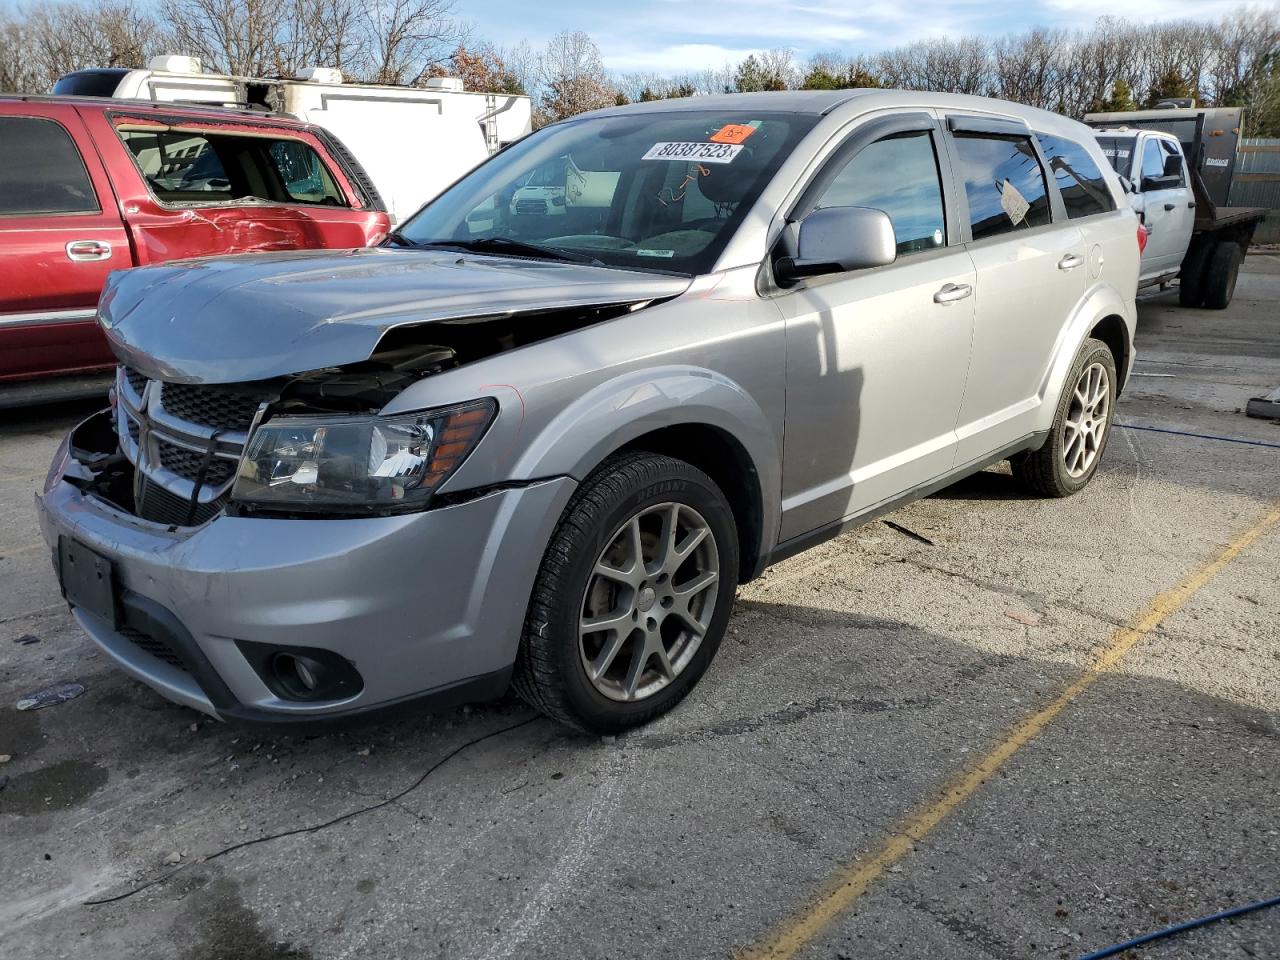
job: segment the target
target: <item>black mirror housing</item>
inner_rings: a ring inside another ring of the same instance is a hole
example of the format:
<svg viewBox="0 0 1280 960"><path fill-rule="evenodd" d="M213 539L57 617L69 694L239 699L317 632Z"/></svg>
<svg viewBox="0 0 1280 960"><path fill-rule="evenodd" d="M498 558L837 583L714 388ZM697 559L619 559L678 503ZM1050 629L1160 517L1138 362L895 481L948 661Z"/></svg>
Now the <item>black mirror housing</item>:
<svg viewBox="0 0 1280 960"><path fill-rule="evenodd" d="M1142 192L1176 188L1181 185L1181 177L1179 173L1174 175L1164 175L1157 177L1144 177L1141 182L1141 188Z"/></svg>

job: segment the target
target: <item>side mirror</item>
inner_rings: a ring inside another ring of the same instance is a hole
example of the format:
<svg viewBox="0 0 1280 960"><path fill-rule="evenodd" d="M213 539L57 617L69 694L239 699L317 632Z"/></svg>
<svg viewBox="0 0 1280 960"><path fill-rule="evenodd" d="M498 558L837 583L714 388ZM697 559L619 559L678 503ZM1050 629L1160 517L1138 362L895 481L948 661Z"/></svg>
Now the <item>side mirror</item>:
<svg viewBox="0 0 1280 960"><path fill-rule="evenodd" d="M1141 183L1141 190L1144 192L1176 188L1181 185L1181 175L1163 175L1156 177L1143 177Z"/></svg>
<svg viewBox="0 0 1280 960"><path fill-rule="evenodd" d="M1120 174L1119 179L1120 183L1124 192L1130 194L1135 194L1138 192L1137 188L1131 180Z"/></svg>
<svg viewBox="0 0 1280 960"><path fill-rule="evenodd" d="M779 282L787 286L802 278L888 265L893 263L897 258L895 233L890 219L884 211L865 207L829 207L814 210L799 223L796 238L796 256L778 258L775 269Z"/></svg>
<svg viewBox="0 0 1280 960"><path fill-rule="evenodd" d="M1180 178L1182 171L1181 157L1174 155L1166 155L1164 160L1163 173L1164 177Z"/></svg>

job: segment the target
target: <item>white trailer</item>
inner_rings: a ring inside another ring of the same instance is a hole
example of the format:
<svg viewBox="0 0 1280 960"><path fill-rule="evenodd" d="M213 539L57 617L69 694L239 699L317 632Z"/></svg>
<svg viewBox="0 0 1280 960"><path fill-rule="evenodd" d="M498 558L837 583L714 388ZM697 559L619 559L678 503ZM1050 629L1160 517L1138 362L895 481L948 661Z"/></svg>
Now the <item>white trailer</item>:
<svg viewBox="0 0 1280 960"><path fill-rule="evenodd" d="M153 58L145 69L101 68L73 72L58 80L53 93L193 104L212 104L281 112L321 126L335 133L364 167L386 204L394 226L484 159L531 130L532 110L528 96L467 92L456 78L428 79L423 87L345 83L339 70L315 66L292 78L251 78L203 72L199 58L169 55Z"/></svg>

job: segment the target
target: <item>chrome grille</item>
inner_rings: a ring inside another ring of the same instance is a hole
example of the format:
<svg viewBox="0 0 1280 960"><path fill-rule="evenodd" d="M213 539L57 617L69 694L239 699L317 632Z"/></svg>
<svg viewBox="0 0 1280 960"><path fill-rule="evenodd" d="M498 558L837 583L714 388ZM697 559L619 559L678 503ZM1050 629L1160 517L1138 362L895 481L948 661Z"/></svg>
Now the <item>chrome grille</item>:
<svg viewBox="0 0 1280 960"><path fill-rule="evenodd" d="M121 450L134 466L139 476L135 488L136 513L144 519L172 526L201 525L220 513L227 501L248 432L262 399L234 390L214 386L155 383L148 392L148 378L128 367L122 367L117 380L117 429Z"/></svg>

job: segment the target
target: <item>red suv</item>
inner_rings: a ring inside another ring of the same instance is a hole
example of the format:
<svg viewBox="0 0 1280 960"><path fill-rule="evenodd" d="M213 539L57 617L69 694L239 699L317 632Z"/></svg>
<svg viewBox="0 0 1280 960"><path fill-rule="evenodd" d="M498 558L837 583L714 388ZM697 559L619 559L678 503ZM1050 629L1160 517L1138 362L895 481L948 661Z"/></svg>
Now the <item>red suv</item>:
<svg viewBox="0 0 1280 960"><path fill-rule="evenodd" d="M303 122L252 111L86 98L0 96L0 406L42 400L108 385L97 374L115 362L93 317L103 282L112 270L182 258L243 252L368 246L381 241L389 229L388 217L374 187L354 158L329 131Z"/></svg>

